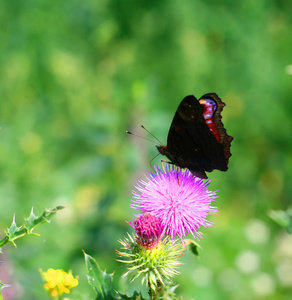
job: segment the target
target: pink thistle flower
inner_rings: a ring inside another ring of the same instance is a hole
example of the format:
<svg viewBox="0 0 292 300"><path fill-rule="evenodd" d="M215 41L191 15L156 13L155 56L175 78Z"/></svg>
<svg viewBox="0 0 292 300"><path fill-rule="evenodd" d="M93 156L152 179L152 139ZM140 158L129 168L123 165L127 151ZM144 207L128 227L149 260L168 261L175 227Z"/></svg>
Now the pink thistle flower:
<svg viewBox="0 0 292 300"><path fill-rule="evenodd" d="M215 223L205 220L209 214L218 214L218 209L210 205L217 198L216 193L208 190L208 186L212 180L205 181L195 176L188 170L184 171L175 166L166 168L166 173L162 172L158 166L154 166L156 174L148 173L148 176L145 175L147 181L139 180L132 192L133 196L132 203L130 204L131 208L140 209L145 213L151 213L159 218L164 229L164 233L173 239L177 236L181 239L189 233L199 240L203 236L198 232L199 226L210 227Z"/></svg>
<svg viewBox="0 0 292 300"><path fill-rule="evenodd" d="M134 220L133 225L130 221L129 223L135 230L137 237L136 239L138 243L142 246L147 247L155 247L161 240L163 229L161 222L158 217L155 216L150 213L146 213L146 214L141 215L137 218Z"/></svg>

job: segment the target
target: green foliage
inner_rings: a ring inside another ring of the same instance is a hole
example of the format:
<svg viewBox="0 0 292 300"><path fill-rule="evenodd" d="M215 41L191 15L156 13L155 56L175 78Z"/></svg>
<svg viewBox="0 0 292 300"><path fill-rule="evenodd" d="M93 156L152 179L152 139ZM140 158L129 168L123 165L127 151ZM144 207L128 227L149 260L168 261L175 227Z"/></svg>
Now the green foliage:
<svg viewBox="0 0 292 300"><path fill-rule="evenodd" d="M0 291L5 288L10 286L10 285L2 283L1 281L0 284ZM1 293L0 294L0 300L2 300L3 299Z"/></svg>
<svg viewBox="0 0 292 300"><path fill-rule="evenodd" d="M290 208L285 211L279 210L270 210L268 214L270 218L274 220L277 224L284 228L289 234L292 234L292 208Z"/></svg>
<svg viewBox="0 0 292 300"><path fill-rule="evenodd" d="M97 263L92 257L88 255L84 252L85 260L86 265L88 274L87 276L89 284L92 286L95 291L97 295L97 299L115 299L112 295L112 288L113 274L108 274L104 271L105 272L101 271Z"/></svg>
<svg viewBox="0 0 292 300"><path fill-rule="evenodd" d="M174 286L166 286L163 290L161 295L159 295L158 299L175 300L180 300L184 299L181 297L177 297L175 291L177 289L178 285Z"/></svg>
<svg viewBox="0 0 292 300"><path fill-rule="evenodd" d="M189 247L190 251L196 256L199 257L199 251L200 245L198 243L191 239L185 239L184 241L185 245Z"/></svg>
<svg viewBox="0 0 292 300"><path fill-rule="evenodd" d="M95 299L109 299L107 300L116 299L125 299L140 300L144 300L141 293L134 292L132 296L127 296L126 294L122 294L112 289L113 274L108 274L104 271L101 271L99 266L95 260L84 252L85 260L86 265L88 274L87 273L87 278L89 283L93 288L97 295ZM150 299L160 299L177 300L174 292L177 286L163 286L156 296ZM117 296L112 296L114 292Z"/></svg>
<svg viewBox="0 0 292 300"><path fill-rule="evenodd" d="M140 292L139 294L136 292L134 292L132 296L128 296L123 294L121 294L117 292L117 298L115 299L130 300L144 300L144 299L141 294Z"/></svg>
<svg viewBox="0 0 292 300"><path fill-rule="evenodd" d="M10 242L16 247L15 240L24 236L32 234L37 235L37 234L32 231L38 226L44 223L49 223L51 218L55 215L57 215L55 214L66 207L60 206L59 206L52 209L46 209L40 217L35 216L32 208L30 215L26 220L25 218L24 224L18 227L16 224L14 215L13 220L10 228L8 228L6 232L6 236L1 240L0 241L0 247L2 247L6 244Z"/></svg>
<svg viewBox="0 0 292 300"><path fill-rule="evenodd" d="M9 287L10 285L5 284L1 282L0 283L0 290L4 289L5 287Z"/></svg>

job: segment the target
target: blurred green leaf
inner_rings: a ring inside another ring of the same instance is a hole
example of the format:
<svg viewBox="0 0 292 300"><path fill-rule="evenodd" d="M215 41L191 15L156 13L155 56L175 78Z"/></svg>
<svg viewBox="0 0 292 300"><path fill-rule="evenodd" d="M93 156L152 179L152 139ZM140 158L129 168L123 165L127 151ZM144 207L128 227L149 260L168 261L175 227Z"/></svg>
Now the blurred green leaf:
<svg viewBox="0 0 292 300"><path fill-rule="evenodd" d="M199 257L199 251L200 245L193 240L189 239L184 239L184 242L186 246L188 246L190 251L195 255Z"/></svg>
<svg viewBox="0 0 292 300"><path fill-rule="evenodd" d="M129 297L129 296L118 293L117 292L117 297L116 299L128 300L132 299L130 300L144 300L144 298L143 298L141 293L138 294L136 291L132 294L134 295L132 296Z"/></svg>
<svg viewBox="0 0 292 300"><path fill-rule="evenodd" d="M5 287L9 287L10 285L2 283L1 281L0 283L0 290L4 289ZM1 297L1 293L0 295ZM0 297L0 299L1 299L1 298Z"/></svg>
<svg viewBox="0 0 292 300"><path fill-rule="evenodd" d="M292 209L290 208L289 207L286 211L278 210L270 210L268 213L269 217L273 220L279 225L284 228L290 234L292 234Z"/></svg>

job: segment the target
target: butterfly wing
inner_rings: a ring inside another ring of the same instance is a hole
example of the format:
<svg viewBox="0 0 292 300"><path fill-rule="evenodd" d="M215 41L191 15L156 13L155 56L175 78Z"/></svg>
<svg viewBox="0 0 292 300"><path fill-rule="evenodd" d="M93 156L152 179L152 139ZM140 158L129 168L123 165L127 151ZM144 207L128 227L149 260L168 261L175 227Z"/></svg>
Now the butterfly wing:
<svg viewBox="0 0 292 300"><path fill-rule="evenodd" d="M204 113L204 105L201 105L194 96L188 96L183 99L178 108L173 119L169 132L167 142L167 147L165 150L165 155L170 159L173 164L183 168L187 168L196 175L203 178L207 178L205 171L209 172L215 169L225 171L227 170L226 159L224 155L224 146L218 142L206 123L203 113Z"/></svg>

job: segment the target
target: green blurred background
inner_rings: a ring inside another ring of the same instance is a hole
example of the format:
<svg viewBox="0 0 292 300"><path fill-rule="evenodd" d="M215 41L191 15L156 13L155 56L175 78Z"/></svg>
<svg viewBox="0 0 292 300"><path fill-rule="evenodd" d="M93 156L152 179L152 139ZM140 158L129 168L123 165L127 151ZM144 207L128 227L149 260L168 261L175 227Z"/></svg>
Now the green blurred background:
<svg viewBox="0 0 292 300"><path fill-rule="evenodd" d="M158 152L151 142L126 135L125 130L129 129L140 135L148 136L140 127L141 123L164 143L176 108L184 96L192 94L198 97L209 92L217 92L227 105L223 112L223 120L228 133L234 137L228 173L216 171L209 174L211 190L219 190L216 204L221 214L208 218L217 224L213 228L203 229L204 237L200 260L188 253L182 257L181 275L176 278L180 285L176 293L187 299L215 300L220 299L248 300L253 299L292 299L292 239L267 216L269 209L285 209L291 204L292 186L292 116L292 2L288 0L229 1L206 0L185 1L83 0L57 1L39 0L13 1L0 1L0 41L1 45L0 100L0 226L3 230L10 225L14 212L19 225L33 206L38 216L46 209L59 205L70 205L50 222L37 229L41 237L30 236L17 241L18 249L9 244L3 250L0 281L14 285L5 299L46 299L38 269L56 268L71 269L80 279L79 293L86 299L92 298L91 287L87 286L82 249L95 258L103 269L116 274L115 288L122 292L131 293L134 289L141 290L139 281L127 288L127 280L118 280L124 271L116 260L115 249L120 248L117 240L123 238L131 229L125 221L133 219L133 212L129 207L132 186L144 173L151 170L149 162ZM161 155L153 161L160 164Z"/></svg>

